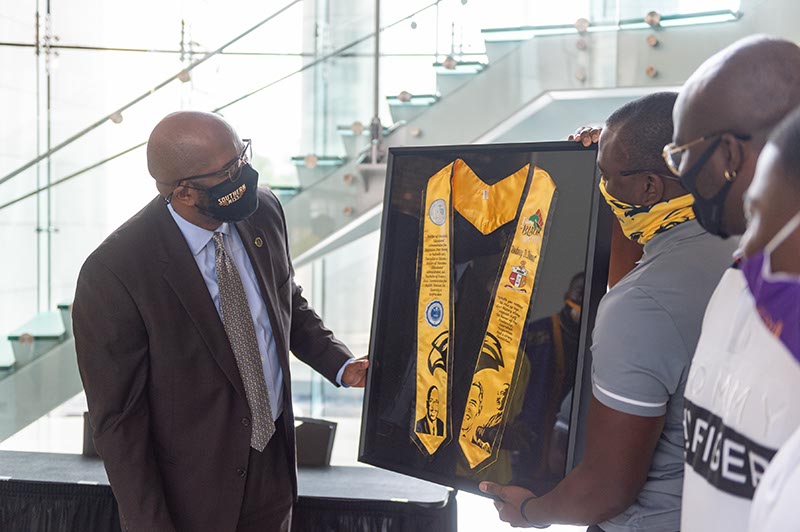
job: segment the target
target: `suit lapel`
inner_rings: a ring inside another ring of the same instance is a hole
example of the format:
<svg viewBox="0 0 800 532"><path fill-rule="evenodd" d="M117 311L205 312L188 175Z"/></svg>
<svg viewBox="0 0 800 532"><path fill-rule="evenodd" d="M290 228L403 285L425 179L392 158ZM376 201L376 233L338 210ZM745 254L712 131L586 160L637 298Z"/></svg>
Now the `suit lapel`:
<svg viewBox="0 0 800 532"><path fill-rule="evenodd" d="M162 200L157 197L158 204L150 206L155 210L154 217L156 226L154 234L159 235L161 240L162 261L166 263L163 275L176 294L198 330L214 359L241 397L246 398L239 370L224 327L193 256L182 234Z"/></svg>
<svg viewBox="0 0 800 532"><path fill-rule="evenodd" d="M269 288L276 288L274 256L269 250L277 248L262 230L254 226L248 218L240 223L235 224L248 256L255 272L261 294L266 306L271 324L272 331L279 354L279 359L288 391L289 373L288 346L287 332L281 325L278 319L275 293Z"/></svg>

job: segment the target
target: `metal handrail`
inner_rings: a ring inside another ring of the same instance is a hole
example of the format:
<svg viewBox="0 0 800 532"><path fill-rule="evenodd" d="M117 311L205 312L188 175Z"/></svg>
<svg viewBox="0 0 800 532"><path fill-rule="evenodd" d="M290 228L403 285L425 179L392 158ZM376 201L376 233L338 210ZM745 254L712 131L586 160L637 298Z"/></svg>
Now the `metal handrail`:
<svg viewBox="0 0 800 532"><path fill-rule="evenodd" d="M363 36L318 59L304 65L299 69L290 73L283 77L235 99L219 107L215 108L212 112L217 112L248 98L280 82L306 70L309 68L334 57L343 56L343 52L356 46L366 41L376 35L374 32ZM387 30L413 17L426 10L439 4L443 0L435 0L435 1L419 9L412 13L401 18L390 24L380 28L380 32Z"/></svg>
<svg viewBox="0 0 800 532"><path fill-rule="evenodd" d="M178 55L184 52L178 49L157 49L135 48L111 47L55 44L51 44L48 49L53 50L119 52L155 54L167 54ZM221 56L267 57L315 57L313 52L275 52L253 51L224 51L217 54ZM382 52L380 57L430 57L431 53L413 52L390 52L386 53ZM36 48L36 43L28 43L0 41L0 47L29 48ZM374 58L374 53L354 52L340 55L345 58ZM462 52L459 57L486 56L484 52ZM212 52L201 52L195 51L194 55L203 56Z"/></svg>
<svg viewBox="0 0 800 532"><path fill-rule="evenodd" d="M559 35L563 33L580 33L574 23L564 24L534 25L525 25L521 26L488 28L481 29L481 34L500 34L510 32L553 32L546 34ZM690 13L662 14L657 25L666 25L670 23L684 21L691 19L700 19L710 17L727 16L737 20L742 12L725 9ZM601 23L597 25L590 25L588 31L592 32L599 31L615 31L635 28L642 29L648 29L652 26L641 17L636 17Z"/></svg>
<svg viewBox="0 0 800 532"><path fill-rule="evenodd" d="M373 37L375 33L371 33L355 40L319 58L304 65L298 69L282 77L226 103L212 110L212 112L218 112L277 84L334 57L341 56L343 52L360 44ZM137 144L100 161L23 195L0 205L0 211L57 185L61 184L146 145L146 141ZM435 1L381 28L382 32L406 21L424 11L439 4L442 0ZM34 161L30 166L39 161Z"/></svg>
<svg viewBox="0 0 800 532"><path fill-rule="evenodd" d="M47 185L34 190L4 204L0 205L0 210L13 205L48 189L56 185L61 184L98 167L127 154L141 147L145 146L148 142L142 142L135 145L84 168L50 183Z"/></svg>

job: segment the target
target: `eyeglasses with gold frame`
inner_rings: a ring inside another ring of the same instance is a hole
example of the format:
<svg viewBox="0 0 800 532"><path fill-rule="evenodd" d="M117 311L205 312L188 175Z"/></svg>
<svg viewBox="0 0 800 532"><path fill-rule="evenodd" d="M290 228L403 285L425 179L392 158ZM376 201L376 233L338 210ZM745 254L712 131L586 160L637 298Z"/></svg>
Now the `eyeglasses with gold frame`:
<svg viewBox="0 0 800 532"><path fill-rule="evenodd" d="M224 176L232 182L236 182L240 176L242 168L252 160L252 143L251 139L242 139L244 146L239 156L229 162L219 171L193 176L182 179L180 181L189 181L211 177L220 177Z"/></svg>
<svg viewBox="0 0 800 532"><path fill-rule="evenodd" d="M668 168L675 176L680 177L680 166L684 153L691 147L706 141L715 139L727 133L731 134L736 138L743 141L751 140L751 135L745 134L740 134L728 131L722 131L697 138L689 142L679 145L673 142L666 145L663 149L662 156Z"/></svg>

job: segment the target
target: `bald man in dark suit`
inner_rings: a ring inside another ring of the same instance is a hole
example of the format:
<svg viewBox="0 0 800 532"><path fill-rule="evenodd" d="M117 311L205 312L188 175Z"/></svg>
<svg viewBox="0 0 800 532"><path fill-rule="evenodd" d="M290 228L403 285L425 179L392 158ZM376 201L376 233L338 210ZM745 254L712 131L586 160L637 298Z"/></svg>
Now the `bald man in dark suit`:
<svg viewBox="0 0 800 532"><path fill-rule="evenodd" d="M78 362L88 401L96 448L104 463L119 506L123 530L144 531L284 531L290 528L292 505L297 495L294 428L289 367L289 350L336 385L364 387L368 361L354 358L309 306L294 281L283 212L273 193L257 188L258 174L249 164L249 141L243 141L221 117L209 113L181 112L167 116L152 132L147 151L149 169L160 194L114 233L86 260L79 277L73 313Z"/></svg>

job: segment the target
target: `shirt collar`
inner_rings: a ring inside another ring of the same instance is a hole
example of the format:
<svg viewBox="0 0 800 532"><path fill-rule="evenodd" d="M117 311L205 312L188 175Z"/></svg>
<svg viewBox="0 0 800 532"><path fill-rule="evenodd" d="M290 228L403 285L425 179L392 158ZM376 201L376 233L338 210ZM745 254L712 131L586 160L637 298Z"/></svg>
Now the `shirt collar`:
<svg viewBox="0 0 800 532"><path fill-rule="evenodd" d="M696 237L706 232L695 218L682 223L662 233L657 235L644 245L644 255L640 262L644 262L668 250L677 243L683 240Z"/></svg>
<svg viewBox="0 0 800 532"><path fill-rule="evenodd" d="M208 244L215 232L223 233L227 236L231 235L230 223L224 223L214 231L211 231L198 226L186 220L177 213L171 204L168 204L169 211L182 233L193 255L197 256Z"/></svg>

